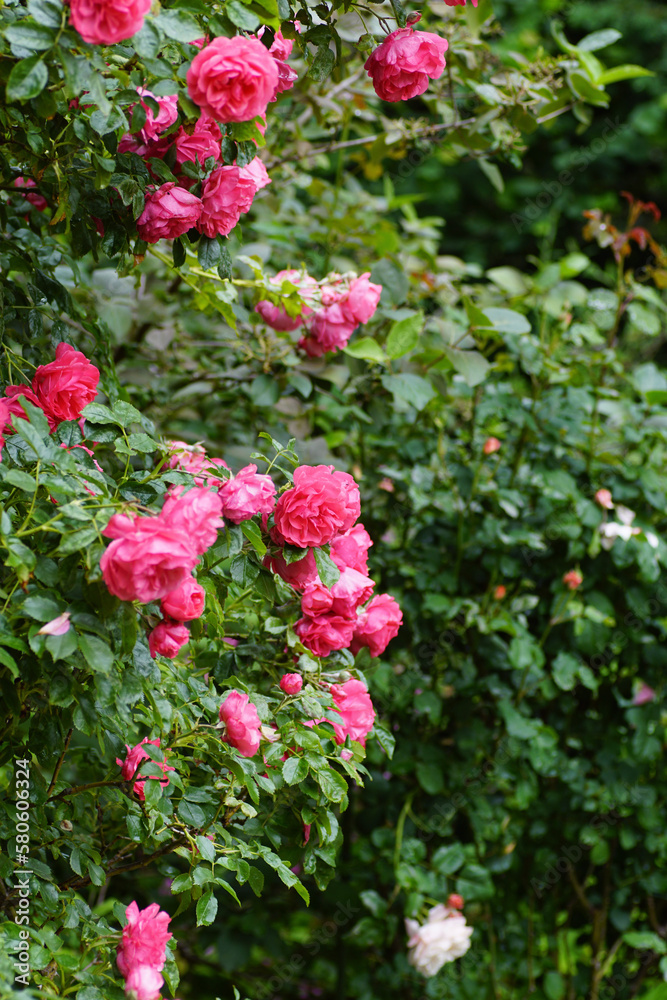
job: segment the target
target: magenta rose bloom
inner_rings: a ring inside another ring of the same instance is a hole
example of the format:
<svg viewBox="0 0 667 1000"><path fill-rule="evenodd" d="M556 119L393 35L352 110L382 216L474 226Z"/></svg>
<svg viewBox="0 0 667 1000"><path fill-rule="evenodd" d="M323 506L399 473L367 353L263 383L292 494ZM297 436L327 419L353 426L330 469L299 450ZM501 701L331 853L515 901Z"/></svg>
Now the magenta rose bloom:
<svg viewBox="0 0 667 1000"><path fill-rule="evenodd" d="M188 577L175 589L162 598L161 607L163 614L179 622L200 618L205 605L205 592L203 586L192 577Z"/></svg>
<svg viewBox="0 0 667 1000"><path fill-rule="evenodd" d="M8 385L5 390L5 396L0 398L3 403L7 405L11 417L23 419L27 419L26 412L23 408L22 403L22 398L24 398L30 403L38 408L43 410L43 404L31 389L26 386L20 385ZM60 421L56 420L54 416L46 413L51 432L55 429ZM10 421L7 425L6 433L13 433L14 429Z"/></svg>
<svg viewBox="0 0 667 1000"><path fill-rule="evenodd" d="M276 488L270 476L258 474L256 465L249 465L241 470L221 487L218 494L222 502L222 512L224 517L236 524L240 523L258 514L270 514L274 508Z"/></svg>
<svg viewBox="0 0 667 1000"><path fill-rule="evenodd" d="M176 151L176 162L179 166L186 162L198 162L202 167L208 158L213 157L216 161L220 161L221 151L221 133L217 121L203 114L195 125L193 130L190 134L182 127L175 136L174 143Z"/></svg>
<svg viewBox="0 0 667 1000"><path fill-rule="evenodd" d="M373 727L375 718L375 711L370 697L363 683L355 679L350 679L342 684L329 686L332 696L342 719L342 724L332 723L338 743L344 743L347 736L365 746L366 738Z"/></svg>
<svg viewBox="0 0 667 1000"><path fill-rule="evenodd" d="M136 88L140 99L139 103L146 113L146 123L135 135L143 142L148 143L155 139L175 122L178 116L178 95L159 96L144 88ZM159 110L156 116L150 105L143 100L144 97L149 97L158 104ZM136 105L131 105L128 109L130 113Z"/></svg>
<svg viewBox="0 0 667 1000"><path fill-rule="evenodd" d="M450 6L454 6L461 5L465 6L467 0L445 0L446 5ZM478 0L470 0L475 8L478 4Z"/></svg>
<svg viewBox="0 0 667 1000"><path fill-rule="evenodd" d="M125 980L125 992L128 997L132 996L134 1000L160 1000L162 986L164 982L163 976L151 966L143 965L133 967L131 971Z"/></svg>
<svg viewBox="0 0 667 1000"><path fill-rule="evenodd" d="M137 231L140 238L148 243L155 243L162 239L173 239L184 234L198 223L202 212L202 201L184 188L179 186L174 182L169 182L162 185L148 196L143 212L137 221Z"/></svg>
<svg viewBox="0 0 667 1000"><path fill-rule="evenodd" d="M264 116L268 105L277 87L279 74L275 59L258 39L236 36L231 38L217 37L196 55L187 73L187 84L190 97L206 113L217 120L226 123L250 121L257 116Z"/></svg>
<svg viewBox="0 0 667 1000"><path fill-rule="evenodd" d="M110 592L122 600L129 601L136 600L145 603L164 597L190 575L198 560L198 555L187 532L180 530L166 522L160 517L142 517L135 519L122 515L114 515L102 533L114 539L101 558L100 565L105 583Z"/></svg>
<svg viewBox="0 0 667 1000"><path fill-rule="evenodd" d="M37 185L33 178L26 177L16 177L12 185L18 189L20 194L41 213L48 208L48 202L44 196L38 192L30 191L31 187L36 189Z"/></svg>
<svg viewBox="0 0 667 1000"><path fill-rule="evenodd" d="M237 224L241 215L249 211L256 191L255 183L250 177L242 175L239 167L226 165L215 169L203 186L201 202L202 206L201 215L197 223L197 229L209 238L219 235L227 236Z"/></svg>
<svg viewBox="0 0 667 1000"><path fill-rule="evenodd" d="M368 550L373 544L370 536L362 524L357 524L346 532L337 536L331 543L331 557L341 571L349 567L356 570L365 576L368 576Z"/></svg>
<svg viewBox="0 0 667 1000"><path fill-rule="evenodd" d="M127 781L131 780L143 760L151 759L148 754L143 748L146 743L157 747L161 746L159 737L150 741L147 736L138 744L132 747L126 744L127 754L124 761L116 758L117 765L121 767L122 778ZM162 780L150 775L145 778L136 780L132 786L141 801L145 801L144 785L147 780L159 780L162 787L169 786L169 779L166 773L176 769L163 761L157 764L164 776Z"/></svg>
<svg viewBox="0 0 667 1000"><path fill-rule="evenodd" d="M271 179L263 162L259 157L255 156L251 162L243 167L239 168L241 177L252 181L255 186L255 193L272 183Z"/></svg>
<svg viewBox="0 0 667 1000"><path fill-rule="evenodd" d="M305 318L311 314L312 310L308 306L304 306L299 314L294 317L289 316L283 305L275 306L268 300L262 300L255 306L255 310L262 318L267 325L278 331L292 331L301 326ZM287 281L298 287L301 298L307 299L311 293L310 291L317 286L317 282L308 275L304 275L299 271L292 268L278 272L271 280L271 284L282 286L282 281Z"/></svg>
<svg viewBox="0 0 667 1000"><path fill-rule="evenodd" d="M355 622L348 618L331 613L311 617L305 616L296 623L294 630L305 647L319 657L326 657L333 651L349 647L354 633Z"/></svg>
<svg viewBox="0 0 667 1000"><path fill-rule="evenodd" d="M168 497L159 516L163 523L187 536L197 555L201 555L216 542L218 529L225 525L221 515L222 503L218 495L203 487L196 487L181 495Z"/></svg>
<svg viewBox="0 0 667 1000"><path fill-rule="evenodd" d="M181 623L163 620L152 631L149 636L149 650L153 660L159 655L172 659L177 656L181 648L189 642L190 634L187 628Z"/></svg>
<svg viewBox="0 0 667 1000"><path fill-rule="evenodd" d="M78 419L85 407L95 399L100 376L99 370L81 353L68 344L60 342L56 349L55 360L36 369L32 382L32 389L46 415L55 426L65 421ZM22 389L21 394L27 395Z"/></svg>
<svg viewBox="0 0 667 1000"><path fill-rule="evenodd" d="M303 680L300 674L293 673L289 673L283 675L279 683L281 690L288 695L295 695L299 694L303 686Z"/></svg>
<svg viewBox="0 0 667 1000"><path fill-rule="evenodd" d="M444 55L449 43L438 35L429 32L415 31L413 27L409 26L390 33L366 60L365 68L372 79L376 93L383 101L394 102L411 99L427 91L429 80L440 78L446 65Z"/></svg>
<svg viewBox="0 0 667 1000"><path fill-rule="evenodd" d="M370 272L366 272L351 281L348 293L341 303L341 308L348 321L358 325L368 322L376 311L382 291L382 286L369 282Z"/></svg>
<svg viewBox="0 0 667 1000"><path fill-rule="evenodd" d="M2 449L4 448L5 440L5 435L8 427L12 431L11 424L11 414L9 404L6 399L0 397L0 461L2 456Z"/></svg>
<svg viewBox="0 0 667 1000"><path fill-rule="evenodd" d="M136 902L132 902L126 909L127 923L123 929L122 938L117 950L117 966L125 979L138 967L147 966L159 972L163 969L166 957L166 946L172 935L167 929L171 918L166 912L162 911L156 902L140 911Z"/></svg>
<svg viewBox="0 0 667 1000"><path fill-rule="evenodd" d="M349 529L360 516L360 496L358 486L349 474L334 470L333 466L320 465L316 466L299 466L294 473L294 486L280 496L277 502L274 518L277 534L286 542L301 548L324 545L332 540L336 535Z"/></svg>
<svg viewBox="0 0 667 1000"><path fill-rule="evenodd" d="M281 552L273 556L267 555L264 559L264 564L296 590L301 591L311 583L319 579L313 553L310 548L305 556L301 560L287 564Z"/></svg>
<svg viewBox="0 0 667 1000"><path fill-rule="evenodd" d="M243 756L252 757L258 750L261 736L260 731L261 723L255 706L250 702L247 694L232 689L220 707L219 714L221 721L225 723L226 731L223 741L235 747Z"/></svg>
<svg viewBox="0 0 667 1000"><path fill-rule="evenodd" d="M346 346L357 324L354 320L350 320L344 309L342 301L338 301L314 313L306 322L307 336L300 340L298 346L305 351L309 357L318 357L328 352L336 352Z"/></svg>
<svg viewBox="0 0 667 1000"><path fill-rule="evenodd" d="M110 45L128 39L142 28L144 19L151 6L151 0L71 0L70 7L72 24L84 41L94 44Z"/></svg>
<svg viewBox="0 0 667 1000"><path fill-rule="evenodd" d="M321 583L318 577L316 581L308 583L304 589L301 601L301 608L304 616L310 617L314 617L325 614L332 609L333 601L333 595L331 591Z"/></svg>
<svg viewBox="0 0 667 1000"><path fill-rule="evenodd" d="M339 580L332 586L331 591L333 600L331 610L336 614L355 619L357 608L371 597L375 585L372 579L352 568L346 567L341 573Z"/></svg>
<svg viewBox="0 0 667 1000"><path fill-rule="evenodd" d="M376 657L382 654L391 640L397 635L402 621L402 612L396 600L388 594L382 594L373 598L365 610L360 614L355 626L353 639L350 648L355 655L364 645L369 648L371 656Z"/></svg>

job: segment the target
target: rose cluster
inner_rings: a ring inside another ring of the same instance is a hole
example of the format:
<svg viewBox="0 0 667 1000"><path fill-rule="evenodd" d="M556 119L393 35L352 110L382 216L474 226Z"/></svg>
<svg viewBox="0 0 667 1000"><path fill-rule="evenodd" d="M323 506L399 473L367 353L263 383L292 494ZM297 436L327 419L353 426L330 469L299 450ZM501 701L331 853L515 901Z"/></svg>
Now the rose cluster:
<svg viewBox="0 0 667 1000"><path fill-rule="evenodd" d="M352 273L343 274L331 273L320 283L307 274L291 269L278 272L273 279L273 284L280 286L286 281L298 289L302 305L300 312L294 318L288 314L284 306L273 305L269 300L261 300L254 308L266 324L278 331L293 331L303 326L306 334L299 340L298 346L310 357L318 357L327 352L334 352L346 346L354 330L361 324L367 323L376 312L383 286L370 282L370 271L358 276Z"/></svg>
<svg viewBox="0 0 667 1000"><path fill-rule="evenodd" d="M31 387L23 385L10 385L6 387L4 396L0 398L0 455L6 433L13 433L12 418L28 419L21 403L22 399L41 409L47 418L51 431L55 430L61 422L79 419L84 408L95 399L100 376L99 370L81 353L68 344L60 342L56 349L55 360L37 368L33 377Z"/></svg>
<svg viewBox="0 0 667 1000"><path fill-rule="evenodd" d="M157 903L153 903L141 911L136 902L132 902L126 909L127 922L123 929L121 942L118 946L116 959L118 968L125 981L125 990L128 1000L159 1000L160 992L164 982L161 972L165 965L167 941L173 936L167 929L171 918L166 912L161 911Z"/></svg>

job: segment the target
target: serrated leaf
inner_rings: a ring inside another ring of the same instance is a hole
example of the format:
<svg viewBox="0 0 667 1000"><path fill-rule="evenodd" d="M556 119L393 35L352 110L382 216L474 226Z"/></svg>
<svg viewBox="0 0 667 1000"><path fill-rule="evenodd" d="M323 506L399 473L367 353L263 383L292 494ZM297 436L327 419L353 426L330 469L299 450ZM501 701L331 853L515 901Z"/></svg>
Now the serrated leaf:
<svg viewBox="0 0 667 1000"><path fill-rule="evenodd" d="M194 19L190 14L179 10L162 10L154 23L168 38L184 43L193 42L202 37L206 32Z"/></svg>
<svg viewBox="0 0 667 1000"><path fill-rule="evenodd" d="M330 49L328 45L320 45L318 49L312 64L308 72L310 77L318 82L322 82L328 78L336 63L336 57L334 51Z"/></svg>
<svg viewBox="0 0 667 1000"><path fill-rule="evenodd" d="M406 317L394 323L391 328L386 342L385 349L388 356L393 359L399 358L415 348L424 325L424 314L420 312L412 316Z"/></svg>
<svg viewBox="0 0 667 1000"><path fill-rule="evenodd" d="M218 902L212 891L210 890L203 894L197 903L196 910L197 926L208 926L213 923L217 913L218 907Z"/></svg>
<svg viewBox="0 0 667 1000"><path fill-rule="evenodd" d="M298 784L307 778L309 767L308 762L302 757L291 756L283 763L282 770L283 778L288 785Z"/></svg>
<svg viewBox="0 0 667 1000"><path fill-rule="evenodd" d="M381 346L372 338L368 337L364 337L356 340L352 343L343 348L344 353L352 357L384 364L387 364L387 356Z"/></svg>
<svg viewBox="0 0 667 1000"><path fill-rule="evenodd" d="M241 530L261 558L266 554L267 547L262 538L261 528L252 520L247 520L241 523Z"/></svg>
<svg viewBox="0 0 667 1000"><path fill-rule="evenodd" d="M326 551L322 548L313 548L313 553L317 569L321 580L325 587L331 588L340 578L340 569L334 562Z"/></svg>
<svg viewBox="0 0 667 1000"><path fill-rule="evenodd" d="M40 55L36 55L22 60L14 65L7 81L6 92L8 101L32 99L40 94L48 82L48 70Z"/></svg>

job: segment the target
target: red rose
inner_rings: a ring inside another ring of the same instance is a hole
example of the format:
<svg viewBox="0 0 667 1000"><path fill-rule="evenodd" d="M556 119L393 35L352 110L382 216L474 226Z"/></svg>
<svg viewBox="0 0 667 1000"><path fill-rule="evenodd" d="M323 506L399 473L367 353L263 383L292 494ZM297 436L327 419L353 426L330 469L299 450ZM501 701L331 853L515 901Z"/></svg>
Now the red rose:
<svg viewBox="0 0 667 1000"><path fill-rule="evenodd" d="M38 367L32 381L32 389L50 422L56 426L63 421L79 419L84 408L95 399L100 375L99 370L81 353L68 344L60 342L56 349L55 361Z"/></svg>
<svg viewBox="0 0 667 1000"><path fill-rule="evenodd" d="M299 466L294 473L294 486L279 497L274 515L275 527L280 538L286 542L301 548L325 545L337 535L350 529L360 514L360 496L358 486L349 474L334 470L334 466Z"/></svg>

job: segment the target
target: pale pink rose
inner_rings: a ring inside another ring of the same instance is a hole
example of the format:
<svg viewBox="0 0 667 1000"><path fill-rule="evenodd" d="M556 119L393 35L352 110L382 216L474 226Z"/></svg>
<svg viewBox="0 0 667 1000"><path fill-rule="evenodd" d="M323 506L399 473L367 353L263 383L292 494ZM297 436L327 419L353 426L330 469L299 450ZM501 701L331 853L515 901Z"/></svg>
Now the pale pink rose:
<svg viewBox="0 0 667 1000"><path fill-rule="evenodd" d="M288 673L283 675L279 683L280 688L285 694L293 696L299 694L303 686L303 679L300 674L292 673Z"/></svg>
<svg viewBox="0 0 667 1000"><path fill-rule="evenodd" d="M163 614L179 622L196 619L200 617L203 612L205 604L205 591L202 585L192 577L188 577L174 590L167 594L161 601L161 607Z"/></svg>
<svg viewBox="0 0 667 1000"><path fill-rule="evenodd" d="M135 968L146 966L160 972L165 966L167 941L173 936L167 929L171 918L166 912L162 911L157 903L152 903L143 910L139 910L137 903L133 901L126 909L127 922L123 929L121 942L118 947L117 958L117 966L126 980Z"/></svg>
<svg viewBox="0 0 667 1000"><path fill-rule="evenodd" d="M355 622L347 618L330 613L312 617L306 616L301 618L294 626L294 630L305 647L319 657L326 657L333 651L349 647L354 633Z"/></svg>
<svg viewBox="0 0 667 1000"><path fill-rule="evenodd" d="M444 54L448 47L448 42L438 35L423 31L415 31L412 26L407 26L388 35L367 59L364 67L371 78L377 95L383 100L393 102L411 99L424 93L429 85L429 80L439 79L445 68Z"/></svg>
<svg viewBox="0 0 667 1000"><path fill-rule="evenodd" d="M24 398L30 403L38 408L43 410L43 404L29 387L21 385L8 385L5 390L5 396L1 398L2 402L6 405L10 417L23 419L27 419L26 412L22 405L22 398ZM51 431L55 430L59 422L52 414L46 413L47 419L49 423L49 427ZM6 434L14 433L14 428L10 420L6 427Z"/></svg>
<svg viewBox="0 0 667 1000"><path fill-rule="evenodd" d="M365 746L366 738L373 727L376 714L369 693L362 682L353 678L341 684L330 685L330 691L342 720L342 724L332 723L339 744L344 743L347 736Z"/></svg>
<svg viewBox="0 0 667 1000"><path fill-rule="evenodd" d="M150 740L146 737L138 744L132 747L126 744L127 752L125 760L116 759L116 763L121 769L121 775L125 781L131 781L142 761L150 759L149 754L142 748L147 744L160 747L160 738ZM144 788L146 780L158 780L163 788L169 785L167 772L176 770L164 761L157 764L162 772L164 778L158 778L150 775L144 778L136 780L132 786L140 801L145 801L145 793Z"/></svg>
<svg viewBox="0 0 667 1000"><path fill-rule="evenodd" d="M461 5L465 6L467 0L445 0L445 3L449 6L454 6ZM471 0L472 5L476 8L478 4L478 0Z"/></svg>
<svg viewBox="0 0 667 1000"><path fill-rule="evenodd" d="M277 501L274 518L275 528L283 541L301 548L325 545L337 535L351 528L360 515L360 497L358 485L349 474L334 470L333 466L320 465L314 467L303 465L294 470L294 486L282 494Z"/></svg>
<svg viewBox="0 0 667 1000"><path fill-rule="evenodd" d="M356 612L358 607L370 598L375 585L372 579L352 568L346 567L341 573L339 580L332 586L331 590L333 601L331 610L336 614L351 618L356 618Z"/></svg>
<svg viewBox="0 0 667 1000"><path fill-rule="evenodd" d="M354 320L350 321L342 303L339 301L313 313L306 321L307 336L300 340L298 346L305 351L309 357L318 357L327 352L336 352L346 346L357 324Z"/></svg>
<svg viewBox="0 0 667 1000"><path fill-rule="evenodd" d="M262 160L256 155L251 162L243 167L239 168L241 177L251 180L255 186L256 192L269 185L272 181Z"/></svg>
<svg viewBox="0 0 667 1000"><path fill-rule="evenodd" d="M136 224L139 238L152 245L162 239L173 239L182 235L197 225L203 210L202 201L183 187L178 186L175 182L167 182L148 195L144 209Z"/></svg>
<svg viewBox="0 0 667 1000"><path fill-rule="evenodd" d="M122 515L114 515L102 533L114 539L101 558L100 565L105 583L112 594L125 601L137 600L146 603L164 597L190 575L198 559L198 555L187 532L178 529L160 517L140 517L135 520Z"/></svg>
<svg viewBox="0 0 667 1000"><path fill-rule="evenodd" d="M27 177L16 177L12 185L18 189L20 194L32 205L39 211L42 212L48 208L48 202L46 198L38 192L29 190L38 187L34 179Z"/></svg>
<svg viewBox="0 0 667 1000"><path fill-rule="evenodd" d="M362 574L368 577L368 550L373 544L370 536L362 524L357 524L346 532L339 535L332 540L330 550L332 559L339 569L343 570L348 567L356 570Z"/></svg>
<svg viewBox="0 0 667 1000"><path fill-rule="evenodd" d="M333 596L330 590L322 584L319 579L309 583L305 586L301 602L301 606L303 614L308 617L315 617L319 615L325 614L332 609L333 601Z"/></svg>
<svg viewBox="0 0 667 1000"><path fill-rule="evenodd" d="M221 156L221 134L219 125L215 120L205 115L201 115L190 134L182 127L175 136L174 143L176 151L176 164L181 165L185 162L198 162L202 167L208 158L212 157L218 162Z"/></svg>
<svg viewBox="0 0 667 1000"><path fill-rule="evenodd" d="M365 645L369 648L371 656L376 657L382 654L391 640L397 635L402 621L402 613L398 604L394 598L387 594L382 594L373 598L367 607L358 617L354 631L354 637L350 647L354 655Z"/></svg>
<svg viewBox="0 0 667 1000"><path fill-rule="evenodd" d="M100 375L99 370L81 353L68 344L62 342L56 347L55 360L37 368L32 380L32 389L46 415L55 426L64 421L75 420L80 417L83 409L96 398Z"/></svg>
<svg viewBox="0 0 667 1000"><path fill-rule="evenodd" d="M270 514L274 509L276 488L270 476L258 474L256 465L249 465L241 470L221 487L218 494L222 502L222 512L224 517L236 524L240 523L258 514Z"/></svg>
<svg viewBox="0 0 667 1000"><path fill-rule="evenodd" d="M562 580L568 589L573 591L579 588L583 581L583 575L578 571L572 570L564 574Z"/></svg>
<svg viewBox="0 0 667 1000"><path fill-rule="evenodd" d="M141 965L133 967L125 981L125 992L128 1000L160 1000L162 986L164 982L163 976L151 966Z"/></svg>
<svg viewBox="0 0 667 1000"><path fill-rule="evenodd" d="M483 453L488 456L495 453L500 450L501 446L501 442L495 437L489 437L485 442L483 446Z"/></svg>
<svg viewBox="0 0 667 1000"><path fill-rule="evenodd" d="M409 961L424 977L431 977L437 974L444 964L463 956L469 950L472 928L468 927L462 914L441 904L429 910L426 923L420 926L417 921L410 919L404 920L408 936Z"/></svg>
<svg viewBox="0 0 667 1000"><path fill-rule="evenodd" d="M607 489L600 489L595 494L594 498L596 503L603 508L609 510L614 508L613 498L611 492Z"/></svg>
<svg viewBox="0 0 667 1000"><path fill-rule="evenodd" d="M151 6L151 0L70 0L71 22L84 41L94 44L111 45L129 38L139 31L143 25L144 18Z"/></svg>
<svg viewBox="0 0 667 1000"><path fill-rule="evenodd" d="M219 711L220 720L225 723L226 731L223 740L236 748L244 757L252 757L258 750L261 737L261 725L256 707L249 700L248 695L232 689L223 702Z"/></svg>
<svg viewBox="0 0 667 1000"><path fill-rule="evenodd" d="M159 623L151 632L149 636L149 647L150 655L155 659L159 655L172 659L177 656L181 648L189 642L190 634L186 626L179 623L165 620Z"/></svg>
<svg viewBox="0 0 667 1000"><path fill-rule="evenodd" d="M133 134L146 144L155 139L170 127L178 119L178 95L158 96L145 88L136 88L140 99L139 103L146 113L146 123L138 132ZM141 98L149 97L159 105L159 111L156 116L150 105ZM128 113L131 113L135 105L131 105L128 109Z"/></svg>
<svg viewBox="0 0 667 1000"><path fill-rule="evenodd" d="M219 495L204 487L196 487L178 497L170 496L165 502L159 518L168 526L183 532L189 539L191 545L197 554L201 555L216 542L218 529L225 525L221 516L222 504Z"/></svg>
<svg viewBox="0 0 667 1000"><path fill-rule="evenodd" d="M215 169L204 185L201 198L202 208L201 215L197 223L197 229L209 238L219 235L227 236L237 224L241 215L250 210L256 190L254 180L242 174L239 167L226 165Z"/></svg>
<svg viewBox="0 0 667 1000"><path fill-rule="evenodd" d="M373 317L379 303L383 286L369 282L370 272L366 272L352 280L347 294L341 303L342 310L348 321L354 323L355 326L366 323Z"/></svg>
<svg viewBox="0 0 667 1000"><path fill-rule="evenodd" d="M656 696L656 692L649 686L645 683L643 681L634 696L633 701L633 705L640 706L650 702L654 700Z"/></svg>
<svg viewBox="0 0 667 1000"><path fill-rule="evenodd" d="M312 549L309 549L306 556L300 560L287 564L281 552L271 557L268 553L264 560L264 565L270 569L298 591L304 590L308 585L318 579L318 574Z"/></svg>
<svg viewBox="0 0 667 1000"><path fill-rule="evenodd" d="M40 628L37 633L39 635L62 635L67 633L70 628L70 612L65 612L47 623Z"/></svg>
<svg viewBox="0 0 667 1000"><path fill-rule="evenodd" d="M258 39L236 36L231 38L217 37L195 57L187 73L187 84L190 97L205 112L218 121L226 123L250 121L257 116L263 116L278 84L278 68L274 59Z"/></svg>
<svg viewBox="0 0 667 1000"><path fill-rule="evenodd" d="M283 305L274 305L268 300L262 300L255 306L255 310L262 318L267 325L278 331L292 331L301 326L304 320L312 311L309 306L304 304L298 315L293 317L289 315ZM317 286L317 282L308 275L294 269L278 271L270 283L277 286L281 289L283 280L299 288L300 297L306 300L312 296L312 292Z"/></svg>

